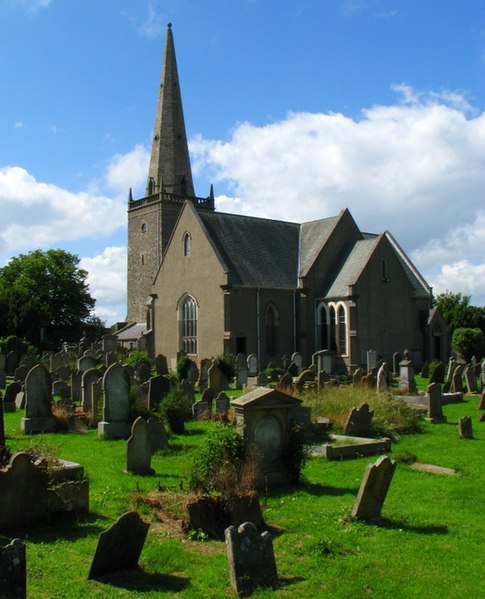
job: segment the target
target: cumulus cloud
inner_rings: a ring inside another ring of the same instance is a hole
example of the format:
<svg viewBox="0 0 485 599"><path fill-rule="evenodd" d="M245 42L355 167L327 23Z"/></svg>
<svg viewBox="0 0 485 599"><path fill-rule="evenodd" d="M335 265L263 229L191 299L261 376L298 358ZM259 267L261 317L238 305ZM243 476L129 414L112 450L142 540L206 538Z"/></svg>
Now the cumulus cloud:
<svg viewBox="0 0 485 599"><path fill-rule="evenodd" d="M106 247L102 253L91 257L85 257L80 260L80 266L88 272L88 282L91 294L97 301L95 313L102 319L110 323L123 321L126 314L126 266L127 262L126 247Z"/></svg>
<svg viewBox="0 0 485 599"><path fill-rule="evenodd" d="M110 188L125 194L130 187L134 189L142 187L146 183L150 154L147 148L139 144L130 151L125 154L117 154L112 158L107 167L105 177L105 184Z"/></svg>
<svg viewBox="0 0 485 599"><path fill-rule="evenodd" d="M47 8L51 4L52 0L8 0L8 2L11 6L20 8L29 12L33 13L40 9Z"/></svg>
<svg viewBox="0 0 485 599"><path fill-rule="evenodd" d="M260 127L247 123L238 124L227 141L213 140L197 137L190 141L196 172L210 172L217 189L222 187L223 196L217 206L222 210L302 222L337 214L344 207L348 207L359 225L365 231L378 232L389 229L415 261L424 274L438 272L446 264L458 263L483 236L483 200L485 188L485 115L472 107L462 94L446 91L423 93L402 84L393 87L398 94L394 105L373 107L363 111L358 121L341 114L290 113L284 120ZM453 279L453 289L461 290L457 279ZM471 299L484 302L485 294Z"/></svg>

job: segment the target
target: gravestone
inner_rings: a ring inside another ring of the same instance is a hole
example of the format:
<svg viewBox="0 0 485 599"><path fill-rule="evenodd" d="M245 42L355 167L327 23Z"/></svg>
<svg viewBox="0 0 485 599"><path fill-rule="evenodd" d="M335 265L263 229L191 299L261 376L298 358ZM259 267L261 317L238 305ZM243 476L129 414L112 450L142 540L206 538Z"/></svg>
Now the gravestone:
<svg viewBox="0 0 485 599"><path fill-rule="evenodd" d="M101 376L101 372L95 368L91 368L83 372L81 382L81 406L84 412L94 411L93 406L92 392L93 388L92 386L94 382L98 381Z"/></svg>
<svg viewBox="0 0 485 599"><path fill-rule="evenodd" d="M4 370L0 368L0 389L3 389L6 385L6 381L7 379L5 370Z"/></svg>
<svg viewBox="0 0 485 599"><path fill-rule="evenodd" d="M151 452L152 454L159 450L168 448L168 438L163 421L157 418L151 417L147 421L147 428L148 436L150 443Z"/></svg>
<svg viewBox="0 0 485 599"><path fill-rule="evenodd" d="M227 395L223 392L221 391L216 398L215 403L215 410L216 414L226 414L229 410L229 399Z"/></svg>
<svg viewBox="0 0 485 599"><path fill-rule="evenodd" d="M481 394L480 401L478 407L478 409L485 410L485 389L484 389Z"/></svg>
<svg viewBox="0 0 485 599"><path fill-rule="evenodd" d="M216 396L216 394L214 390L210 388L208 388L204 390L204 391L201 395L201 401L205 402L208 404L210 412L212 412L212 408L213 402Z"/></svg>
<svg viewBox="0 0 485 599"><path fill-rule="evenodd" d="M88 577L88 579L95 579L110 573L133 570L137 567L150 525L142 520L137 512L127 512L120 517L110 528L100 534Z"/></svg>
<svg viewBox="0 0 485 599"><path fill-rule="evenodd" d="M446 422L446 418L443 414L442 409L442 403L441 386L437 383L433 383L428 386L427 391L427 416L426 420L432 424Z"/></svg>
<svg viewBox="0 0 485 599"><path fill-rule="evenodd" d="M83 355L82 357L78 359L77 367L79 371L83 373L88 370L91 369L95 369L97 365L97 359L94 357L90 355Z"/></svg>
<svg viewBox="0 0 485 599"><path fill-rule="evenodd" d="M0 353L0 370L5 370L6 366L6 356L4 353Z"/></svg>
<svg viewBox="0 0 485 599"><path fill-rule="evenodd" d="M155 358L155 366L157 374L157 375L161 375L168 374L168 367L167 360L166 356L162 355L163 354L158 354Z"/></svg>
<svg viewBox="0 0 485 599"><path fill-rule="evenodd" d="M369 464L366 469L352 512L352 517L359 519L370 520L379 517L396 468L397 462L391 459L387 456L382 456L373 464Z"/></svg>
<svg viewBox="0 0 485 599"><path fill-rule="evenodd" d="M81 398L81 385L83 372L78 369L72 373L70 378L71 396L71 400L74 402L80 402Z"/></svg>
<svg viewBox="0 0 485 599"><path fill-rule="evenodd" d="M257 485L261 487L292 483L298 474L292 470L286 457L291 450L293 427L295 423L295 413L301 404L301 400L278 390L266 388L259 388L229 402L235 410L237 429L243 437L245 446L254 448L258 458L258 478Z"/></svg>
<svg viewBox="0 0 485 599"><path fill-rule="evenodd" d="M368 374L370 372L377 367L377 354L376 350L372 349L368 349L366 354L367 360L367 370Z"/></svg>
<svg viewBox="0 0 485 599"><path fill-rule="evenodd" d="M280 380L275 387L275 388L288 394L292 394L294 390L293 377L287 372L282 375Z"/></svg>
<svg viewBox="0 0 485 599"><path fill-rule="evenodd" d="M246 363L242 366L236 365L236 388L238 389L242 389L247 384L248 380L248 369ZM244 361L245 361L244 355L243 357Z"/></svg>
<svg viewBox="0 0 485 599"><path fill-rule="evenodd" d="M5 413L10 412L15 412L16 408L16 400L17 394L21 392L22 388L22 383L15 381L6 386L3 400Z"/></svg>
<svg viewBox="0 0 485 599"><path fill-rule="evenodd" d="M362 368L358 367L354 372L352 376L352 381L354 385L361 383L362 378L366 375L365 371Z"/></svg>
<svg viewBox="0 0 485 599"><path fill-rule="evenodd" d="M144 418L138 417L133 423L131 430L131 436L127 439L126 458L126 470L134 474L143 475L151 475L155 473L151 466L151 444L148 433L147 424Z"/></svg>
<svg viewBox="0 0 485 599"><path fill-rule="evenodd" d="M435 367L433 372L431 375L430 379L430 383L435 383L444 384L445 376L446 364L445 366L444 362L439 362Z"/></svg>
<svg viewBox="0 0 485 599"><path fill-rule="evenodd" d="M296 365L298 369L298 373L300 373L303 367L303 358L300 352L294 352L291 356L291 361L296 364Z"/></svg>
<svg viewBox="0 0 485 599"><path fill-rule="evenodd" d="M256 376L258 372L258 359L256 355L254 354L249 354L247 358L248 376L251 377Z"/></svg>
<svg viewBox="0 0 485 599"><path fill-rule="evenodd" d="M430 371L429 362L425 362L421 369L420 376L423 378L429 378L430 374L429 375Z"/></svg>
<svg viewBox="0 0 485 599"><path fill-rule="evenodd" d="M245 522L237 528L230 526L225 531L225 541L232 589L238 596L251 594L258 587L274 588L279 584L271 534L267 531L260 533L252 522Z"/></svg>
<svg viewBox="0 0 485 599"><path fill-rule="evenodd" d="M40 433L45 432L51 432L55 430L56 421L52 414L52 383L50 374L43 366L37 365L30 370L25 381L25 416L21 420L21 431L26 434Z"/></svg>
<svg viewBox="0 0 485 599"><path fill-rule="evenodd" d="M198 382L199 392L202 394L208 385L208 370L210 366L210 361L207 359L202 359L200 365L200 370Z"/></svg>
<svg viewBox="0 0 485 599"><path fill-rule="evenodd" d="M93 381L91 385L92 416L94 423L99 423L103 418L102 414L103 410L103 394L102 377L96 381Z"/></svg>
<svg viewBox="0 0 485 599"><path fill-rule="evenodd" d="M208 385L209 389L213 390L216 395L222 390L222 380L223 376L221 370L216 364L212 364L208 370Z"/></svg>
<svg viewBox="0 0 485 599"><path fill-rule="evenodd" d="M392 357L393 361L393 375L397 375L399 371L399 364L402 359L402 355L398 352L394 352Z"/></svg>
<svg viewBox="0 0 485 599"><path fill-rule="evenodd" d="M31 368L32 367L25 364L21 364L15 369L14 376L14 380L22 382L24 382L27 375Z"/></svg>
<svg viewBox="0 0 485 599"><path fill-rule="evenodd" d="M171 380L165 375L157 375L148 379L148 409L154 411L158 409L161 401L169 392L171 388Z"/></svg>
<svg viewBox="0 0 485 599"><path fill-rule="evenodd" d="M472 421L470 416L459 417L458 423L459 427L459 437L466 439L473 439Z"/></svg>
<svg viewBox="0 0 485 599"><path fill-rule="evenodd" d="M457 365L454 370L452 374L451 381L451 392L463 392L463 387L462 380L463 370L461 365Z"/></svg>
<svg viewBox="0 0 485 599"><path fill-rule="evenodd" d="M365 436L369 434L371 422L373 417L374 411L369 409L369 405L365 403L358 408L353 407L347 418L344 428L344 435L355 436Z"/></svg>
<svg viewBox="0 0 485 599"><path fill-rule="evenodd" d="M468 391L468 393L477 393L478 391L475 374L474 368L469 364L465 369L464 374Z"/></svg>
<svg viewBox="0 0 485 599"><path fill-rule="evenodd" d="M102 336L102 344L101 348L103 353L107 353L112 352L116 353L117 349L117 335L106 334Z"/></svg>
<svg viewBox="0 0 485 599"><path fill-rule="evenodd" d="M118 357L115 351L110 351L104 354L104 364L106 368L108 368L112 365L116 363L118 361Z"/></svg>
<svg viewBox="0 0 485 599"><path fill-rule="evenodd" d="M71 390L65 381L59 380L55 380L52 385L52 395L58 396L63 400L69 400L71 396Z"/></svg>
<svg viewBox="0 0 485 599"><path fill-rule="evenodd" d="M26 599L26 550L25 546L20 540L16 538L10 541L4 537L0 537L0 599Z"/></svg>
<svg viewBox="0 0 485 599"><path fill-rule="evenodd" d="M19 364L20 358L17 352L13 351L9 351L6 356L5 368L7 375L13 375L15 371Z"/></svg>
<svg viewBox="0 0 485 599"><path fill-rule="evenodd" d="M129 393L129 380L126 373L120 363L116 362L108 368L103 377L103 421L98 423L98 436L105 439L127 438L130 434L131 429L130 416Z"/></svg>
<svg viewBox="0 0 485 599"><path fill-rule="evenodd" d="M192 413L194 418L198 420L206 420L211 418L211 404L203 400L195 402L192 406Z"/></svg>
<svg viewBox="0 0 485 599"><path fill-rule="evenodd" d="M390 385L390 376L388 368L387 362L383 362L379 369L377 373L377 390L380 392L386 392Z"/></svg>
<svg viewBox="0 0 485 599"><path fill-rule="evenodd" d="M57 380L61 380L65 382L68 382L70 378L71 374L71 370L66 366L59 366L56 370L52 371L55 379Z"/></svg>
<svg viewBox="0 0 485 599"><path fill-rule="evenodd" d="M144 362L140 364L139 365L136 370L136 377L138 381L142 384L149 381L151 377L151 366Z"/></svg>
<svg viewBox="0 0 485 599"><path fill-rule="evenodd" d="M453 357L450 357L448 364L446 375L446 379L451 382L453 373L455 369L456 365L456 362Z"/></svg>
<svg viewBox="0 0 485 599"><path fill-rule="evenodd" d="M410 358L408 350L404 350L404 358L399 364L400 369L399 386L400 389L407 389L411 393L417 393L417 387L414 378L414 369L413 364Z"/></svg>
<svg viewBox="0 0 485 599"><path fill-rule="evenodd" d="M194 384L191 380L187 379L183 379L180 383L180 387L182 392L186 398L191 402L189 403L194 403L195 399L195 393Z"/></svg>

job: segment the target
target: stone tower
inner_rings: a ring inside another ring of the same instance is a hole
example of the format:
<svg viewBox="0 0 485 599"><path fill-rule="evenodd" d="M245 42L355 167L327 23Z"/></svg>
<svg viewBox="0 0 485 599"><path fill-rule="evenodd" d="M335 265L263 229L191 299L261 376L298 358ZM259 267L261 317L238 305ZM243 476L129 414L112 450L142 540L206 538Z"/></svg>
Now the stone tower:
<svg viewBox="0 0 485 599"><path fill-rule="evenodd" d="M194 189L184 119L172 30L169 23L167 30L162 71L157 105L150 163L145 197L134 201L130 190L128 205L127 296L127 321L144 323L147 319L147 303L150 298L153 281L181 209L185 200L193 202L197 209L206 210L214 210L214 200L212 190L209 198L196 198Z"/></svg>

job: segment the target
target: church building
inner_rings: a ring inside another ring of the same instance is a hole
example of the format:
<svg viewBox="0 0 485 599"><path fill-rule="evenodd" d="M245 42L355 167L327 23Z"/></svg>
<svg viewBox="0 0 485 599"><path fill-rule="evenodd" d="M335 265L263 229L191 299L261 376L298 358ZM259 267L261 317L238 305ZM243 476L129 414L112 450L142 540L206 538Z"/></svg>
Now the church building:
<svg viewBox="0 0 485 599"><path fill-rule="evenodd" d="M436 308L432 309L432 290L390 233L386 231L376 234L361 232L348 209L342 209L338 215L300 224L261 218L217 212L212 187L207 197L197 197L194 192L172 30L168 25L145 198L133 199L130 191L128 210L128 305L127 320L131 323L144 323L151 353L166 355L170 369L174 367L178 356L183 352L196 361L225 353L256 354L260 368L299 351L305 364L310 364L315 353L324 350L332 373L349 373L366 363L367 350L374 349L381 358L391 361L393 353L409 349L417 363L433 358L446 359L449 350L445 323Z"/></svg>

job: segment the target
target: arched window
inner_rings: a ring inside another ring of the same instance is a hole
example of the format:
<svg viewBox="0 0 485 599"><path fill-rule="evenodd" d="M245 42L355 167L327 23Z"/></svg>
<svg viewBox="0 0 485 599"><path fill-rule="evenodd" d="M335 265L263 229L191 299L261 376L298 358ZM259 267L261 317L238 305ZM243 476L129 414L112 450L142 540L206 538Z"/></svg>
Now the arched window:
<svg viewBox="0 0 485 599"><path fill-rule="evenodd" d="M183 256L186 257L190 255L191 249L191 238L190 233L186 232L183 237Z"/></svg>
<svg viewBox="0 0 485 599"><path fill-rule="evenodd" d="M272 303L266 308L265 319L265 339L266 351L268 355L273 356L278 353L278 313L276 308Z"/></svg>
<svg viewBox="0 0 485 599"><path fill-rule="evenodd" d="M146 233L147 231L147 225L146 223L142 223L141 226L141 231L142 233Z"/></svg>
<svg viewBox="0 0 485 599"><path fill-rule="evenodd" d="M327 310L325 305L321 305L319 311L320 340L320 349L329 349L329 340L328 321L328 317Z"/></svg>
<svg viewBox="0 0 485 599"><path fill-rule="evenodd" d="M338 332L339 354L347 354L347 338L346 315L344 306L340 305L338 309Z"/></svg>
<svg viewBox="0 0 485 599"><path fill-rule="evenodd" d="M329 322L330 338L330 349L333 351L337 351L337 345L336 332L337 334L336 325L336 314L334 306L330 306L329 316L330 324Z"/></svg>
<svg viewBox="0 0 485 599"><path fill-rule="evenodd" d="M197 334L198 312L198 307L194 298L186 294L179 304L179 333L180 337L179 342L179 346L182 352L188 354L197 354Z"/></svg>

